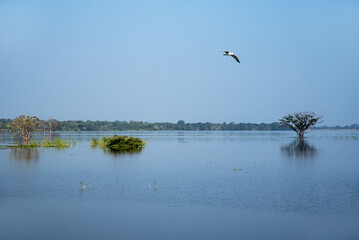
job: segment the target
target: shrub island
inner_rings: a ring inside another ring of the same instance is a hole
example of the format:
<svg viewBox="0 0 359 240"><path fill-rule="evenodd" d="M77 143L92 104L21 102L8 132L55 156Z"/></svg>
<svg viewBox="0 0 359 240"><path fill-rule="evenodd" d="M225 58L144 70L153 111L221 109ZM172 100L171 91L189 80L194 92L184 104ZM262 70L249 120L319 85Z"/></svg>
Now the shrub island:
<svg viewBox="0 0 359 240"><path fill-rule="evenodd" d="M93 138L91 144L92 147L99 147L105 150L113 151L118 152L131 152L140 151L145 147L146 143L140 139L135 137L121 136L113 135L115 136L109 137L104 137L100 139L97 139Z"/></svg>

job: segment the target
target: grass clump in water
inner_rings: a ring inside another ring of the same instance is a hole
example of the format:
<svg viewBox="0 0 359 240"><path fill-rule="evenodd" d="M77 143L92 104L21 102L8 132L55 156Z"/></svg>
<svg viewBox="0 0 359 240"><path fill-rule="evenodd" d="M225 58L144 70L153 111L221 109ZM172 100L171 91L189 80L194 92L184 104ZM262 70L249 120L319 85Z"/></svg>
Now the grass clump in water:
<svg viewBox="0 0 359 240"><path fill-rule="evenodd" d="M92 138L91 144L91 148L92 146L93 148L98 146L99 144L99 140L95 138Z"/></svg>
<svg viewBox="0 0 359 240"><path fill-rule="evenodd" d="M104 137L100 139L92 138L91 145L91 147L107 148L106 147L105 141L110 138L107 137Z"/></svg>
<svg viewBox="0 0 359 240"><path fill-rule="evenodd" d="M21 148L19 149L28 148L34 148L41 147L41 143L38 141L31 140L28 144L11 145L4 146L6 147L3 149L10 148Z"/></svg>
<svg viewBox="0 0 359 240"><path fill-rule="evenodd" d="M91 146L94 147L99 147L105 150L108 150L116 152L131 152L140 151L145 147L146 143L140 139L135 137L121 136L113 135L115 136L109 137L104 137L101 139L92 139Z"/></svg>
<svg viewBox="0 0 359 240"><path fill-rule="evenodd" d="M49 147L52 147L60 149L68 147L71 147L71 142L63 139L57 138L59 139L54 139L53 141L47 140L47 139L42 142L40 141L31 140L28 144L10 145L5 146L5 148L3 149L10 148L18 148L22 149L27 148ZM75 143L72 143L72 145L75 145Z"/></svg>
<svg viewBox="0 0 359 240"><path fill-rule="evenodd" d="M60 148L69 147L71 146L71 142L63 139L57 138L52 141L48 140L44 140L43 145L43 147L51 147Z"/></svg>

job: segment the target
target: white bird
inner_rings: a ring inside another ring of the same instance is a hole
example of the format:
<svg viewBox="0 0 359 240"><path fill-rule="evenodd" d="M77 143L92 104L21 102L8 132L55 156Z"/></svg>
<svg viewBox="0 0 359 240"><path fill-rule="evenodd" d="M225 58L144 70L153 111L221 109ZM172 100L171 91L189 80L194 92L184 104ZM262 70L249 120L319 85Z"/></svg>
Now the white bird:
<svg viewBox="0 0 359 240"><path fill-rule="evenodd" d="M234 58L239 64L240 62L237 56L232 52L225 50L220 50L220 52L224 52L225 54L222 55L226 56L230 56Z"/></svg>

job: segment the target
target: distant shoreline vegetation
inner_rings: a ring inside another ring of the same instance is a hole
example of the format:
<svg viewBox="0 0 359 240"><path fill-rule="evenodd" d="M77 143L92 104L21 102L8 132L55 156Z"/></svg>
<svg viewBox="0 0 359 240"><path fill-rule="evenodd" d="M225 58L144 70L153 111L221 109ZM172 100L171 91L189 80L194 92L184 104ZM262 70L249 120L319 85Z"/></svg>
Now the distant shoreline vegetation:
<svg viewBox="0 0 359 240"><path fill-rule="evenodd" d="M287 126L281 126L279 122L267 123L262 123L258 124L254 123L212 123L208 122L202 123L203 122L193 123L185 123L182 119L176 123L160 122L154 123L139 121L75 121L69 120L67 121L58 121L59 125L56 131L179 131L183 130L188 131L215 131L258 130L274 130L272 131L290 130ZM328 126L313 127L310 129L325 130L359 130L359 124L351 124L353 125L341 127L343 126L328 127ZM7 125L13 120L10 119L0 119L0 132L9 132L10 130Z"/></svg>

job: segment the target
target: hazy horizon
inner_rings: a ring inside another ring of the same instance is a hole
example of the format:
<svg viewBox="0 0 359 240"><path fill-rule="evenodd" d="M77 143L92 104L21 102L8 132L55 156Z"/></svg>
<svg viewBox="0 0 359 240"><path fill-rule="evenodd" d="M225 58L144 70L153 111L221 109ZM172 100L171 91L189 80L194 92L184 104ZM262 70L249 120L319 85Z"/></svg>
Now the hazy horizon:
<svg viewBox="0 0 359 240"><path fill-rule="evenodd" d="M290 113L305 111L314 111L324 116L324 122L320 125L341 126L359 123L359 70L358 66L359 52L359 1L225 1L218 3L214 1L133 1L129 2L115 1L61 1L51 2L39 1L0 1L0 8L0 82L0 118L14 118L20 115L35 115L41 119L76 120L171 122L175 123L179 120L192 123L199 122L271 123ZM237 54L241 62L237 63L230 57L223 56L218 50L230 50Z"/></svg>

